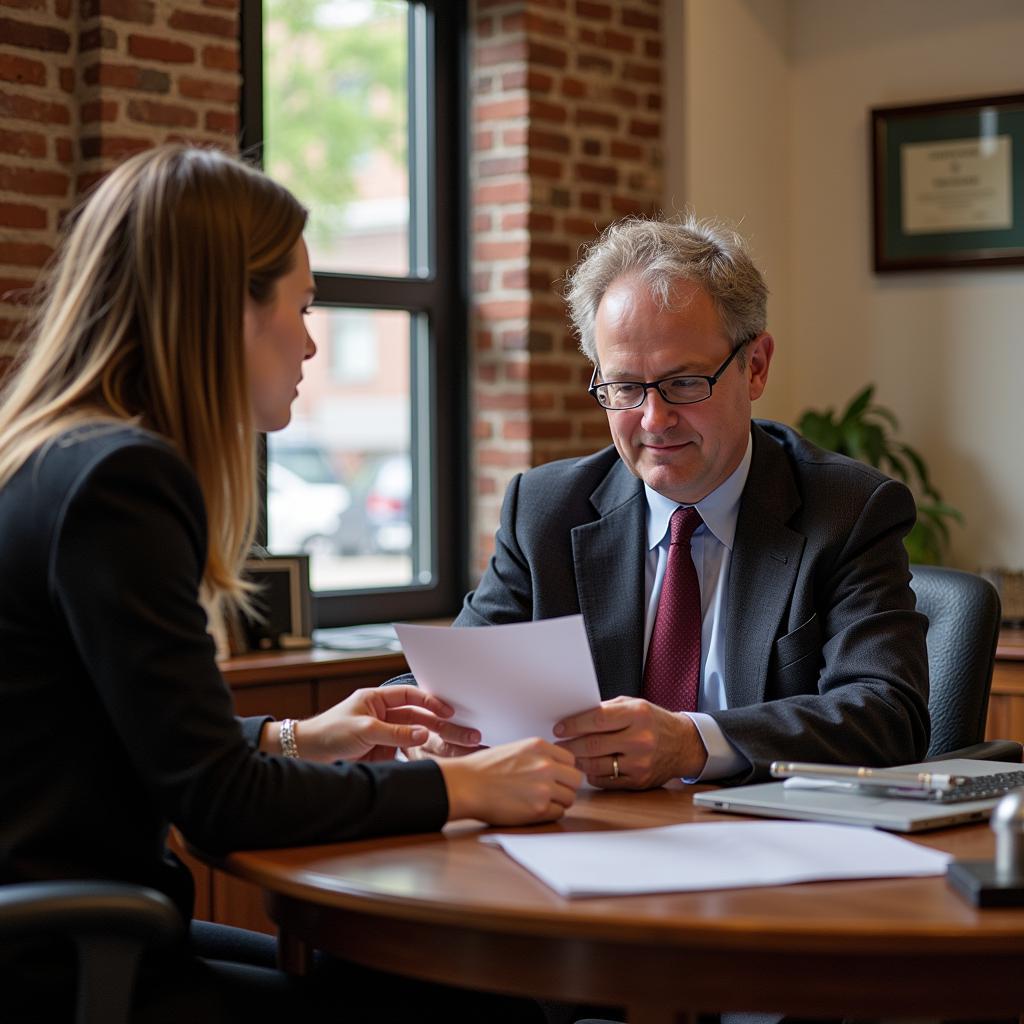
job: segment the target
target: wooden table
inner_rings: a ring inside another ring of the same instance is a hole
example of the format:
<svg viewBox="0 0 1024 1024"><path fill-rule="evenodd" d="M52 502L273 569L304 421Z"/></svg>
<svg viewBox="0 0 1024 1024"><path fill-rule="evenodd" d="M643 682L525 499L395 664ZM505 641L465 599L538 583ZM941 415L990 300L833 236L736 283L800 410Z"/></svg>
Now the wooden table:
<svg viewBox="0 0 1024 1024"><path fill-rule="evenodd" d="M630 1024L661 1024L691 1020L692 1012L730 1010L782 1011L799 1015L1016 1016L1024 1005L1024 909L978 911L961 900L941 878L830 882L766 888L565 901L496 849L477 842L482 826L462 821L437 834L230 855L217 865L264 888L269 913L279 926L283 966L301 971L310 947L318 947L362 964L431 980L563 1000L627 1006ZM583 793L564 822L529 831L572 831L650 826L690 821L737 821L691 805L695 787L679 786L646 794ZM965 858L991 858L994 844L987 825L925 833L918 841Z"/></svg>

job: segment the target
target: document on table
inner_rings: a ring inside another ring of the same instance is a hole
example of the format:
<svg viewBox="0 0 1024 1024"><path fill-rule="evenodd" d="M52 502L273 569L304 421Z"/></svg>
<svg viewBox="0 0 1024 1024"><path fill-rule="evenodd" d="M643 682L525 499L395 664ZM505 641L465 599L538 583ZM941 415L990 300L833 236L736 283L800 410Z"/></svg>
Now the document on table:
<svg viewBox="0 0 1024 1024"><path fill-rule="evenodd" d="M581 615L488 627L463 628L394 624L410 668L422 688L444 700L456 710L452 721L480 730L483 744L491 746L532 736L553 740L552 726L562 718L595 707L601 699Z"/></svg>
<svg viewBox="0 0 1024 1024"><path fill-rule="evenodd" d="M731 823L697 823L623 831L524 835L487 833L480 841L496 845L559 894L570 898L781 885L809 881L943 875L952 856L886 833L857 826L796 822Z"/></svg>

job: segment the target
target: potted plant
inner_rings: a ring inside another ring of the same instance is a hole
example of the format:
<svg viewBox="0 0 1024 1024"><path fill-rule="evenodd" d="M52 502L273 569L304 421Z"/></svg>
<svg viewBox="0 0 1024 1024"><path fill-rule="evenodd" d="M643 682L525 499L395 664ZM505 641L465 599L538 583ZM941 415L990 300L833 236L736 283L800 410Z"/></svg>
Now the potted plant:
<svg viewBox="0 0 1024 1024"><path fill-rule="evenodd" d="M802 435L819 446L865 462L884 471L906 483L914 493L918 514L916 523L904 541L911 562L923 564L941 564L950 539L949 526L952 520L962 523L962 513L945 502L931 481L925 462L916 450L895 438L891 432L898 429L898 421L890 409L872 402L875 385L869 385L855 396L838 418L831 407L823 411L809 410L802 414L797 426Z"/></svg>

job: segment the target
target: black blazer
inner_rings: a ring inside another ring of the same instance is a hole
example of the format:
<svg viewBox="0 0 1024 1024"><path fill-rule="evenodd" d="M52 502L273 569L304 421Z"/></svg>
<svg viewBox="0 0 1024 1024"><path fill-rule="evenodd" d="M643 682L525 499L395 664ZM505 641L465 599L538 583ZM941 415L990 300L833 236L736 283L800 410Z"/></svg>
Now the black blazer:
<svg viewBox="0 0 1024 1024"><path fill-rule="evenodd" d="M4 724L0 762L0 882L87 877L134 881L162 889L189 917L193 890L188 871L164 849L168 821L178 825L187 838L210 851L343 840L366 835L437 829L447 817L447 798L442 775L434 762L320 765L259 753L255 748L264 719L237 720L218 666L197 593L206 557L206 524L202 496L192 472L167 443L138 429L95 428L62 437L31 459L0 491L0 719Z"/></svg>
<svg viewBox="0 0 1024 1024"><path fill-rule="evenodd" d="M916 518L909 489L868 466L814 447L785 425L754 422L752 463L741 501L728 584L725 677L729 709L712 713L727 737L752 764L751 770L732 782L765 777L771 760L781 758L881 765L910 762L925 755L929 738L926 619L916 612L903 538ZM642 485L610 447L583 459L559 461L533 469L511 481L504 501L495 552L477 589L468 595L455 625L478 626L582 613L603 698L642 693L645 524L646 504Z"/></svg>

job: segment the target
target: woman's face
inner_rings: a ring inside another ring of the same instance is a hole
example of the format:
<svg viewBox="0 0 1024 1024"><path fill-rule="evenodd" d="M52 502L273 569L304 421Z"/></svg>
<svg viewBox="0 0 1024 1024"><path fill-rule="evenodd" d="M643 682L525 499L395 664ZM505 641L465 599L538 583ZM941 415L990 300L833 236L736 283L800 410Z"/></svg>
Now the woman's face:
<svg viewBox="0 0 1024 1024"><path fill-rule="evenodd" d="M244 338L250 398L256 430L263 432L280 430L290 422L292 403L298 394L298 385L302 379L302 363L316 353L316 347L306 328L305 317L314 298L315 291L306 244L300 238L293 252L293 268L277 281L270 303L260 305L247 296L244 317Z"/></svg>

